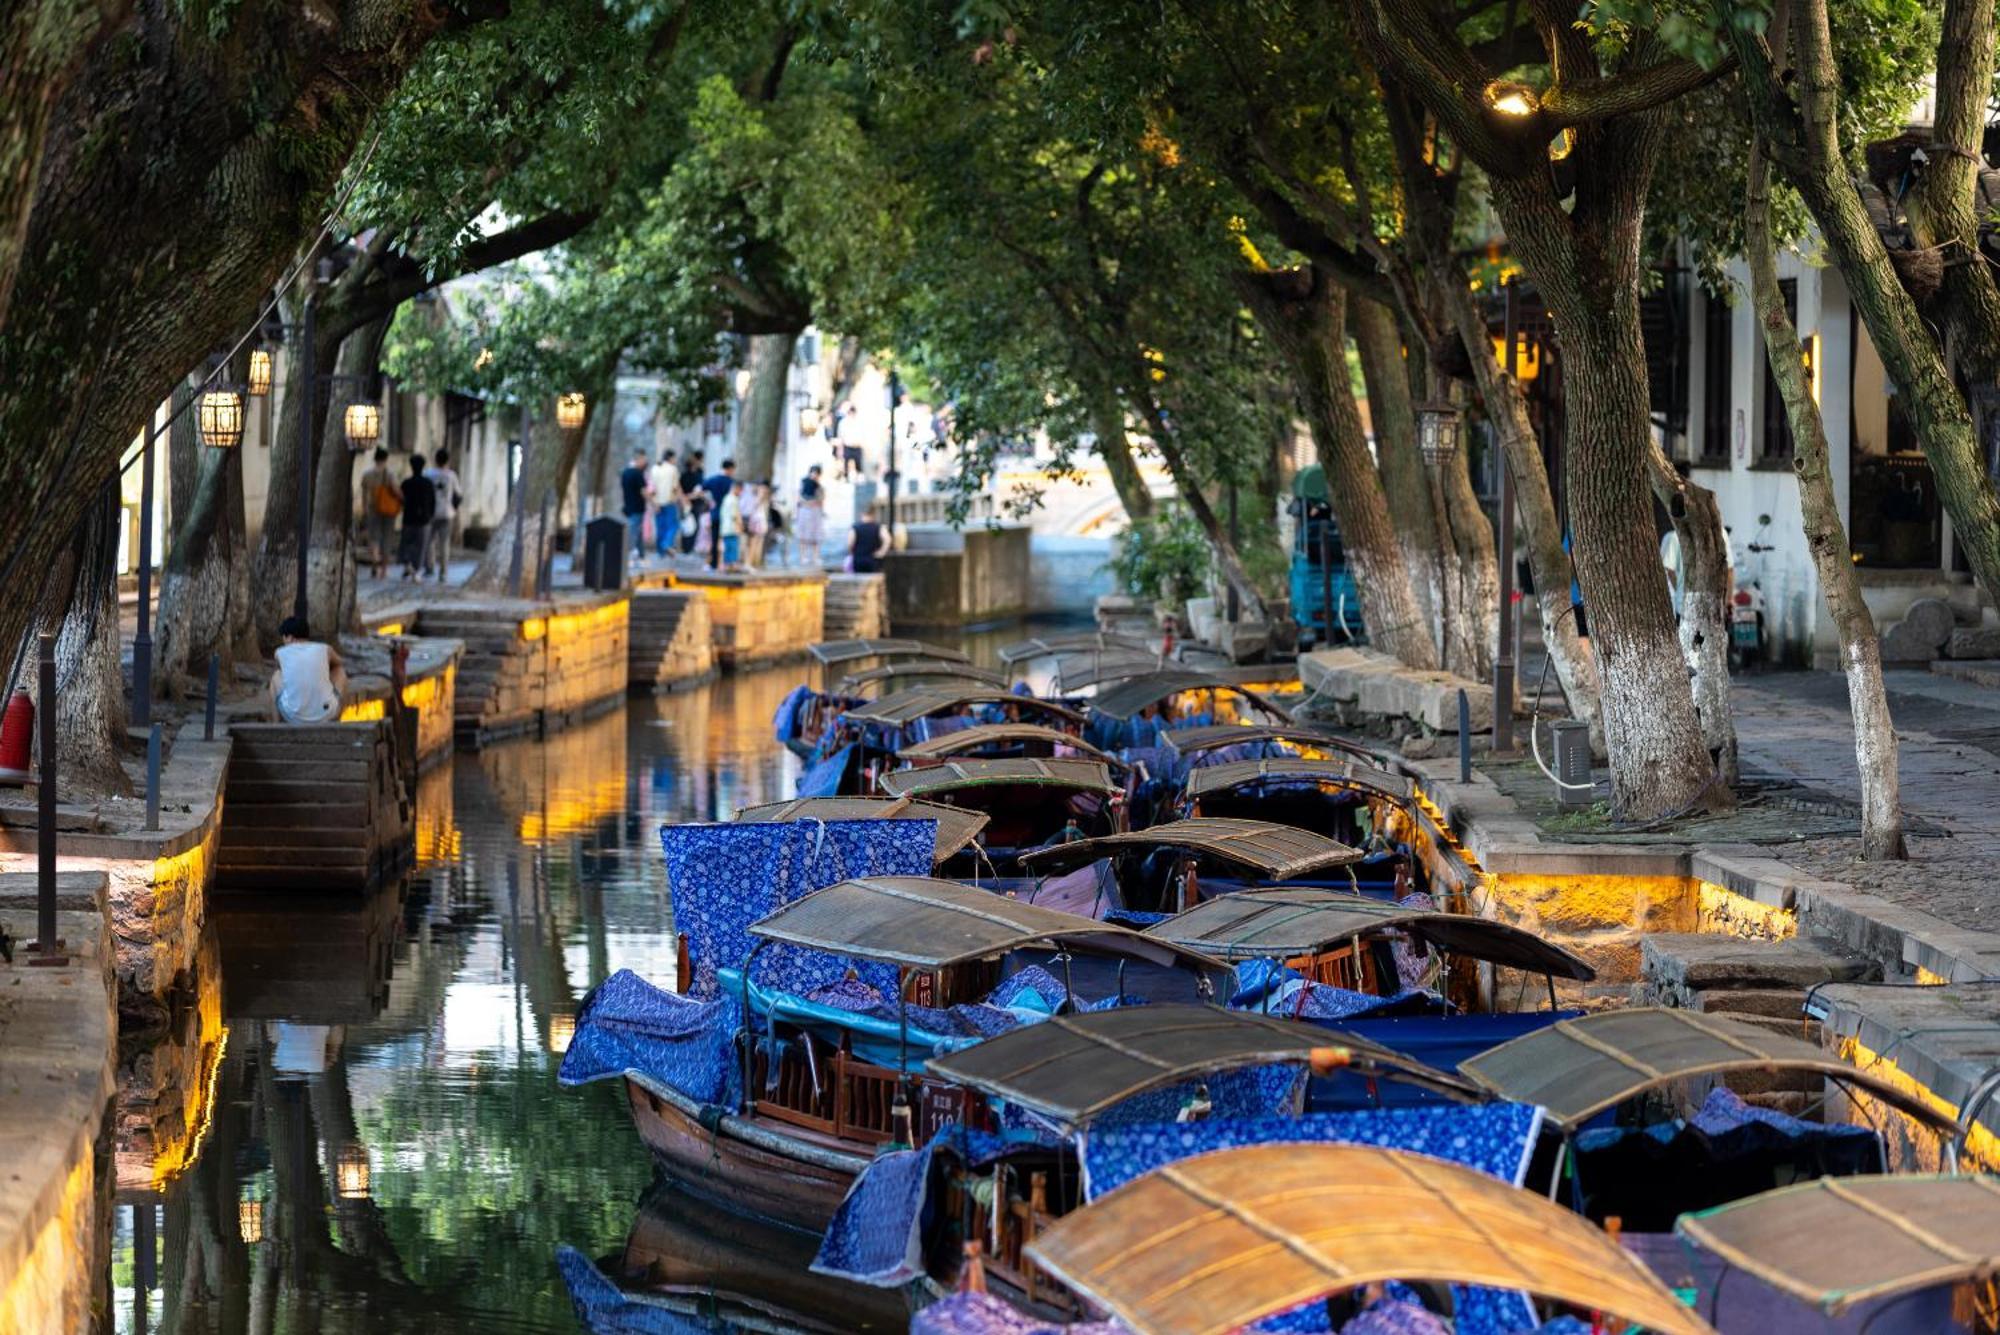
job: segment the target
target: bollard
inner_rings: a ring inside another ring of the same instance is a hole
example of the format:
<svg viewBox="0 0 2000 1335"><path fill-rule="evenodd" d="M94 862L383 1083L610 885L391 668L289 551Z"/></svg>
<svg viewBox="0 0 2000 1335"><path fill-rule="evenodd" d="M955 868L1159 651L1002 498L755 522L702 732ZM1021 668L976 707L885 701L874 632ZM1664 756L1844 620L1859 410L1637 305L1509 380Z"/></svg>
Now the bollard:
<svg viewBox="0 0 2000 1335"><path fill-rule="evenodd" d="M149 730L147 748L146 805L145 829L150 832L159 830L162 732L162 725L154 721Z"/></svg>
<svg viewBox="0 0 2000 1335"><path fill-rule="evenodd" d="M1469 701L1467 693L1463 688L1457 692L1459 752L1459 782L1468 784L1471 779L1471 741Z"/></svg>
<svg viewBox="0 0 2000 1335"><path fill-rule="evenodd" d="M57 937L57 759L55 634L41 634L38 657L40 746L38 790L38 916L37 939L29 948L32 965L50 967L68 965L64 942Z"/></svg>
<svg viewBox="0 0 2000 1335"><path fill-rule="evenodd" d="M205 705L204 741L214 741L217 703L219 691L219 654L211 653L208 667L207 682L207 691Z"/></svg>

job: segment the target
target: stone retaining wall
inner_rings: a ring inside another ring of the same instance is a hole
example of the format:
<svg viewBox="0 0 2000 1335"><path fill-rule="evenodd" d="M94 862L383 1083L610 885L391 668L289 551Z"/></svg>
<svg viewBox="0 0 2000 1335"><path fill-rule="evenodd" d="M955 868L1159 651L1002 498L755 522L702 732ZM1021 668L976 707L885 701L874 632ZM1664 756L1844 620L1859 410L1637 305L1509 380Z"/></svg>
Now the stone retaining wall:
<svg viewBox="0 0 2000 1335"><path fill-rule="evenodd" d="M631 602L628 677L628 690L639 692L674 690L708 680L715 675L714 634L706 591L688 588L636 590Z"/></svg>
<svg viewBox="0 0 2000 1335"><path fill-rule="evenodd" d="M703 591L707 596L717 663L725 670L797 657L822 636L827 575L817 571L763 571L755 572L683 574L676 577L679 584Z"/></svg>
<svg viewBox="0 0 2000 1335"><path fill-rule="evenodd" d="M453 694L456 739L460 746L475 748L500 738L564 725L618 700L627 690L630 601L624 593L563 592L550 601L504 599L437 601L422 606L416 622L420 634L462 641Z"/></svg>
<svg viewBox="0 0 2000 1335"><path fill-rule="evenodd" d="M65 968L31 968L24 953L0 969L0 1128L5 1128L5 1190L0 1190L0 1331L30 1335L70 1335L91 1329L103 1308L111 1182L99 1167L96 1146L114 1085L116 947L108 928L108 881L102 874L64 872L57 926L72 958ZM34 936L34 876L0 874L0 920L21 937Z"/></svg>

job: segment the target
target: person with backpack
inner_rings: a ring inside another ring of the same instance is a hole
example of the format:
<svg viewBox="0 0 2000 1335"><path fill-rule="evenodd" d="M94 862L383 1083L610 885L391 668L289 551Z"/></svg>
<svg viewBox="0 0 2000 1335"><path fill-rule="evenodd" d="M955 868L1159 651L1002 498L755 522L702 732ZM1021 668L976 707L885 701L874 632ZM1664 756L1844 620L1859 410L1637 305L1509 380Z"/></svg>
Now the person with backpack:
<svg viewBox="0 0 2000 1335"><path fill-rule="evenodd" d="M423 564L432 520L436 510L436 488L426 475L426 461L422 453L415 453L410 459L410 474L401 482L402 520L399 554L405 580L416 579Z"/></svg>
<svg viewBox="0 0 2000 1335"><path fill-rule="evenodd" d="M368 545L368 559L374 578L385 579L392 549L395 543L397 520L402 510L401 492L389 464L389 451L379 447L374 451L372 467L364 471L361 480L362 511L364 519L364 530Z"/></svg>

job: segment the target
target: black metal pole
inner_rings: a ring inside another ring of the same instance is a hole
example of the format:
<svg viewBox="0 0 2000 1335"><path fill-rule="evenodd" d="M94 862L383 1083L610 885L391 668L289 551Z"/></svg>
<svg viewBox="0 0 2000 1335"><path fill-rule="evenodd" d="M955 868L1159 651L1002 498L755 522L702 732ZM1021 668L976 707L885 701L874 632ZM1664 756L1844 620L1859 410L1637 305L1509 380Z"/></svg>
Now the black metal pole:
<svg viewBox="0 0 2000 1335"><path fill-rule="evenodd" d="M219 690L219 654L212 652L208 663L207 686L205 706L204 740L210 741L214 740L217 701Z"/></svg>
<svg viewBox="0 0 2000 1335"><path fill-rule="evenodd" d="M300 404L298 466L298 498L296 576L294 615L302 620L308 617L308 565L312 510L317 387L316 382L316 317L317 291L309 287L303 304L297 373Z"/></svg>
<svg viewBox="0 0 2000 1335"><path fill-rule="evenodd" d="M134 726L143 728L149 725L152 657L151 612L151 567L155 498L155 444L157 437L157 412L157 407L148 414L141 460L142 473L137 568L137 624L133 642L133 688L131 718Z"/></svg>
<svg viewBox="0 0 2000 1335"><path fill-rule="evenodd" d="M38 855L38 903L37 942L30 948L34 964L49 966L65 965L64 944L57 936L57 731L55 634L45 633L39 636L38 671L39 700Z"/></svg>
<svg viewBox="0 0 2000 1335"><path fill-rule="evenodd" d="M890 413L887 469L885 478L888 488L887 522L893 545L897 519L897 494L899 487L896 420L895 415L901 396L901 385L898 373L892 369L889 374L888 390Z"/></svg>
<svg viewBox="0 0 2000 1335"><path fill-rule="evenodd" d="M162 730L157 722L149 727L147 750L147 770L145 800L145 830L157 831L159 826L162 749Z"/></svg>
<svg viewBox="0 0 2000 1335"><path fill-rule="evenodd" d="M1510 470L1503 453L1496 461L1497 522L1498 530L1498 643L1493 672L1493 749L1496 754L1510 754L1514 751L1513 704L1516 671L1512 608L1514 584L1514 510ZM1510 281L1504 286L1506 371L1510 377L1518 377L1519 355L1519 336L1516 282Z"/></svg>

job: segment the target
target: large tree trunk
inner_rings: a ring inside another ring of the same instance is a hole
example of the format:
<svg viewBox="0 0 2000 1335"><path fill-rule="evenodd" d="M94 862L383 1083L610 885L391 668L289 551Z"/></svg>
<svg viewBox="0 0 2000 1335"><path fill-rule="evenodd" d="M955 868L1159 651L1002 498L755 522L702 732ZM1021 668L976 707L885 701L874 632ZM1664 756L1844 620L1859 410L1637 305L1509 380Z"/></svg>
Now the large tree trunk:
<svg viewBox="0 0 2000 1335"><path fill-rule="evenodd" d="M300 343L296 335L287 348L283 392L274 403L265 510L251 569L255 621L259 642L268 649L279 643L279 626L295 609L298 540L303 524L299 506L299 468L316 468L319 452L327 446L325 427L326 378L337 371L342 341L323 329L316 331L314 357L313 454L306 460L302 443L300 395L305 391L300 366ZM317 584L308 546L308 615L325 616L319 609L327 600L313 597ZM300 313L295 305L289 316L296 321Z"/></svg>
<svg viewBox="0 0 2000 1335"><path fill-rule="evenodd" d="M342 341L335 373L348 378L327 396L319 430L320 443L314 481L312 533L308 567L308 617L316 638L335 640L343 633L359 630L356 586L358 561L354 540L354 473L357 459L373 458L350 447L345 435L345 407L362 400L373 402L389 320L384 317L359 328Z"/></svg>
<svg viewBox="0 0 2000 1335"><path fill-rule="evenodd" d="M750 377L741 412L736 454L738 476L749 482L771 481L777 447L781 437L784 416L789 403L789 374L797 333L755 335L749 340L748 365Z"/></svg>
<svg viewBox="0 0 2000 1335"><path fill-rule="evenodd" d="M203 687L208 656L218 653L226 682L239 655L255 655L256 644L249 600L249 551L245 529L241 449L212 449L201 445L191 411L176 421L169 443L174 510L172 532L160 578L160 597L154 632L155 650L154 682L160 694L186 695Z"/></svg>
<svg viewBox="0 0 2000 1335"><path fill-rule="evenodd" d="M1560 335L1567 399L1566 445L1574 561L1602 671L1603 705L1616 812L1629 819L1652 819L1734 801L1717 776L1696 716L1654 531L1646 468L1653 448L1639 307L1641 218L1661 129L1647 116L1628 116L1591 130L1597 144L1578 176L1574 209L1564 210L1543 174L1495 180L1493 197L1512 244L1537 283Z"/></svg>
<svg viewBox="0 0 2000 1335"><path fill-rule="evenodd" d="M506 514L493 533L479 563L464 587L471 591L536 598L546 596L540 576L554 541L561 501L576 466L592 418L600 409L600 398L592 397L583 429L565 431L555 423L550 405L541 405L524 448L520 472ZM516 546L520 549L518 589L514 580Z"/></svg>
<svg viewBox="0 0 2000 1335"><path fill-rule="evenodd" d="M1486 328L1459 269L1440 268L1433 282L1471 362L1479 395L1495 428L1504 464L1509 471L1521 542L1533 577L1544 645L1572 717L1588 723L1594 754L1606 755L1600 684L1595 657L1571 615L1570 590L1571 567L1541 448L1519 382L1493 360Z"/></svg>
<svg viewBox="0 0 2000 1335"><path fill-rule="evenodd" d="M1803 0L1794 31L1799 60L1799 102L1795 106L1762 38L1746 26L1732 29L1758 134L1809 208L1859 310L1891 381L1896 385L1931 467L1941 500L1977 580L1989 596L2000 602L2000 492L1986 474L1974 420L1943 350L1898 275L1861 199L1840 148L1837 124L1838 80L1824 0ZM1947 44L1966 13L1955 0L1946 27ZM1985 34L1973 54L1991 63L1991 33ZM1941 51L1941 75L1961 58L1957 51ZM1951 226L1934 203L1927 226ZM1941 101L1941 125L1949 131L1957 119ZM1963 75L1940 79L1940 94L1949 93ZM1948 156L1947 145L1933 157Z"/></svg>
<svg viewBox="0 0 2000 1335"><path fill-rule="evenodd" d="M1454 661L1452 637L1446 623L1454 618L1453 594L1446 571L1456 562L1449 545L1450 532L1439 511L1441 498L1418 451L1413 401L1397 321L1387 306L1365 297L1349 297L1347 323L1359 353L1382 488L1418 604L1427 621L1440 656L1450 670L1464 672L1464 665Z"/></svg>
<svg viewBox="0 0 2000 1335"><path fill-rule="evenodd" d="M37 632L56 634L58 793L67 801L108 795L130 795L131 785L122 765L127 711L120 655L120 612L117 589L117 552L122 514L115 481L97 488L65 547L39 583L39 597L27 598ZM19 656L16 681L38 694L37 646L30 640Z"/></svg>
<svg viewBox="0 0 2000 1335"><path fill-rule="evenodd" d="M1315 266L1290 270L1241 273L1238 283L1255 317L1291 365L1323 467L1371 642L1411 667L1435 669L1440 661L1397 538L1379 476L1369 453L1344 355L1345 293Z"/></svg>
<svg viewBox="0 0 2000 1335"><path fill-rule="evenodd" d="M94 47L49 110L34 194L0 338L0 491L23 519L0 534L0 583L12 585L52 567L87 505L162 392L220 340L244 328L302 237L312 233L366 123L434 33L493 13L491 0L451 7L401 0L328 0L311 21L275 22L261 5L193 13L173 4L138 7ZM26 599L0 605L0 662L12 657L32 619ZM220 15L229 28L218 40L203 28Z"/></svg>
<svg viewBox="0 0 2000 1335"><path fill-rule="evenodd" d="M1714 492L1680 475L1656 440L1647 458L1654 496L1667 510L1679 539L1682 556L1682 600L1679 624L1679 642L1691 676L1694 702L1704 741L1723 782L1733 787L1738 779L1738 749L1730 695L1728 622L1729 570L1726 533Z"/></svg>
<svg viewBox="0 0 2000 1335"><path fill-rule="evenodd" d="M1129 519L1135 524L1148 519L1154 511L1153 498L1135 459L1127 429L1124 409L1114 391L1099 391L1092 394L1089 403L1089 416L1098 454L1104 463L1111 483Z"/></svg>
<svg viewBox="0 0 2000 1335"><path fill-rule="evenodd" d="M1769 227L1768 169L1761 150L1753 144L1747 168L1745 242L1754 308L1762 328L1769 366L1785 404L1795 443L1794 468L1799 478L1804 531L1826 603L1840 639L1849 697L1862 802L1863 852L1871 860L1898 860L1906 855L1899 795L1898 740L1886 698L1878 636L1855 571L1832 478L1823 421L1806 382L1801 348L1779 287L1774 246Z"/></svg>
<svg viewBox="0 0 2000 1335"><path fill-rule="evenodd" d="M1250 577L1234 541L1203 490L1202 481L1189 462L1158 402L1143 387L1151 367L1140 361L1132 386L1153 439L1152 443L1167 468L1182 503L1186 504L1214 548L1216 561L1225 582L1236 591L1243 617L1250 621L1264 621L1268 616L1261 592Z"/></svg>

